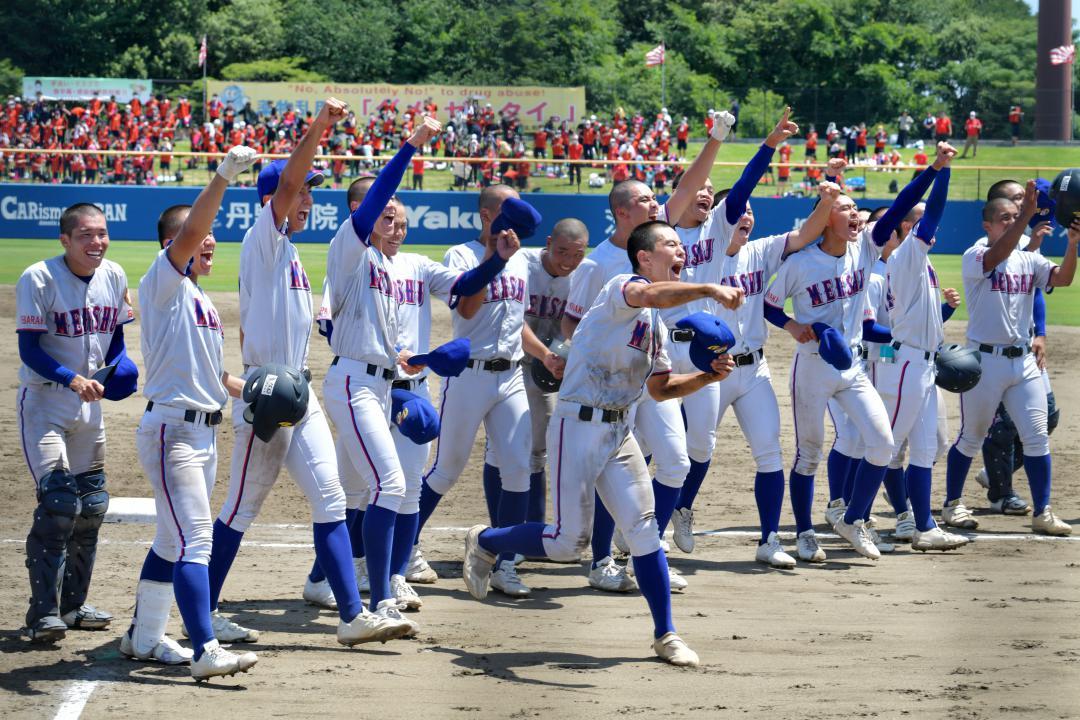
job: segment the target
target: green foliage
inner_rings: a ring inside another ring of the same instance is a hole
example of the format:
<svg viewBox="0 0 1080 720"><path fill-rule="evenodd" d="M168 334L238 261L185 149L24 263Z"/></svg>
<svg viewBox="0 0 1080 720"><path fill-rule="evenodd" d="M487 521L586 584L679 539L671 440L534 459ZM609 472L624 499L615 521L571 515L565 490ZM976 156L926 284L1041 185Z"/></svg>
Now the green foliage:
<svg viewBox="0 0 1080 720"><path fill-rule="evenodd" d="M310 82L318 82L327 81L326 77L318 73L305 69L306 61L303 57L291 57L287 56L278 58L242 63L233 63L222 68L220 75L221 79L228 80Z"/></svg>
<svg viewBox="0 0 1080 720"><path fill-rule="evenodd" d="M21 83L25 73L8 59L0 59L0 93L5 94L21 94Z"/></svg>

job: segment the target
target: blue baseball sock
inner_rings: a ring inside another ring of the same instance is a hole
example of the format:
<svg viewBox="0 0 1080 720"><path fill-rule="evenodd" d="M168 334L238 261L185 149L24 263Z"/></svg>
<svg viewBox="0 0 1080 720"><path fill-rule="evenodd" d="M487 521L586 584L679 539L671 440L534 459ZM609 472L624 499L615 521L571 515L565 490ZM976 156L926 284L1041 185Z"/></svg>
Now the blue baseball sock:
<svg viewBox="0 0 1080 720"><path fill-rule="evenodd" d="M813 529L813 523L811 518L814 493L814 476L798 473L793 469L789 476L789 490L793 512L796 523L796 532L800 533Z"/></svg>
<svg viewBox="0 0 1080 720"><path fill-rule="evenodd" d="M845 497L845 486L849 464L854 460L834 449L830 451L827 460L827 475L829 490L829 498L830 502L837 499Z"/></svg>
<svg viewBox="0 0 1080 720"><path fill-rule="evenodd" d="M173 578L174 592L178 607L194 651L194 659L198 660L202 656L205 644L215 638L212 627L211 618L209 576L207 564L184 561L179 561L174 564Z"/></svg>
<svg viewBox="0 0 1080 720"><path fill-rule="evenodd" d="M514 526L525 522L528 507L529 491L515 492L502 489L498 509L498 527L505 528ZM497 562L513 559L514 553L499 555Z"/></svg>
<svg viewBox="0 0 1080 720"><path fill-rule="evenodd" d="M1050 502L1052 474L1051 456L1049 454L1042 456L1031 456L1024 454L1024 471L1028 475L1029 486L1032 496L1034 515L1039 516Z"/></svg>
<svg viewBox="0 0 1080 720"><path fill-rule="evenodd" d="M364 518L364 534L367 568L371 590L369 608L374 611L380 601L391 597L389 583L390 558L394 531L394 526L397 515L394 511L374 505L369 505Z"/></svg>
<svg viewBox="0 0 1080 720"><path fill-rule="evenodd" d="M908 500L906 482L903 468L894 468L890 467L886 471L883 482L885 489L888 494L890 503L897 515L908 511Z"/></svg>
<svg viewBox="0 0 1080 720"><path fill-rule="evenodd" d="M319 563L318 557L316 557L308 577L314 583L319 583L327 578ZM350 536L350 543L355 549L355 542L352 538L352 529L356 516L361 512L357 509L347 509L346 510L345 524ZM360 541L361 556L352 555L352 557L362 557L362 537ZM359 529L356 534L360 535Z"/></svg>
<svg viewBox="0 0 1080 720"><path fill-rule="evenodd" d="M760 544L764 543L771 532L778 532L784 493L784 473L780 470L770 472L758 472L755 476L754 491L761 529L761 537Z"/></svg>
<svg viewBox="0 0 1080 720"><path fill-rule="evenodd" d="M233 529L219 520L214 520L211 555L208 568L210 600L211 610L217 610L220 594L225 580L239 549L244 534Z"/></svg>
<svg viewBox="0 0 1080 720"><path fill-rule="evenodd" d="M545 522L546 504L546 481L545 472L541 470L530 475L530 483L528 507L526 518L528 522Z"/></svg>
<svg viewBox="0 0 1080 720"><path fill-rule="evenodd" d="M946 482L946 504L962 497L964 485L973 459L966 456L954 445L949 451L947 457Z"/></svg>
<svg viewBox="0 0 1080 720"><path fill-rule="evenodd" d="M419 513L403 514L399 513L395 521L391 554L391 574L405 575L410 561L419 520Z"/></svg>
<svg viewBox="0 0 1080 720"><path fill-rule="evenodd" d="M481 533L479 543L484 549L497 555L499 560L511 558L518 553L532 557L547 557L543 545L542 536L546 527L545 523L535 522L526 522L517 525L495 528L490 528Z"/></svg>
<svg viewBox="0 0 1080 720"><path fill-rule="evenodd" d="M654 495L654 509L660 537L662 538L672 515L680 495L680 488L673 488L653 479L652 483Z"/></svg>
<svg viewBox="0 0 1080 720"><path fill-rule="evenodd" d="M498 513L502 487L500 468L486 463L483 466L482 476L483 490L489 516L489 524L494 527L498 525Z"/></svg>
<svg viewBox="0 0 1080 720"><path fill-rule="evenodd" d="M633 562L638 584L651 612L654 624L654 638L659 638L669 632L675 632L671 612L670 582L666 557L661 549L644 556L634 556Z"/></svg>
<svg viewBox="0 0 1080 720"><path fill-rule="evenodd" d="M349 531L353 558L363 558L365 553L364 550L363 533L362 531L365 512L363 508L354 510L347 510L347 521L349 524ZM349 518L349 512L355 513L351 520Z"/></svg>
<svg viewBox="0 0 1080 720"><path fill-rule="evenodd" d="M141 571L139 579L157 582L172 582L174 574L174 562L165 560L155 553L152 547L147 553Z"/></svg>
<svg viewBox="0 0 1080 720"><path fill-rule="evenodd" d="M845 512L844 521L849 524L857 520L865 519L881 486L887 467L886 465L879 466L868 462L864 459L858 463L851 500Z"/></svg>
<svg viewBox="0 0 1080 720"><path fill-rule="evenodd" d="M433 490L428 484L425 479L422 483L421 494L419 504L419 521L417 531L417 536L413 544L419 543L419 536L428 521L441 500L443 496Z"/></svg>
<svg viewBox="0 0 1080 720"><path fill-rule="evenodd" d="M849 458L849 463L844 477L843 498L847 507L851 505L856 483L856 477L860 464L862 460L858 458Z"/></svg>
<svg viewBox="0 0 1080 720"><path fill-rule="evenodd" d="M350 622L360 613L362 606L355 578L349 533L345 520L313 524L313 532L316 555L330 585L338 605L339 617L346 622Z"/></svg>
<svg viewBox="0 0 1080 720"><path fill-rule="evenodd" d="M679 509L692 508L697 495L710 467L710 461L700 462L690 459L690 467L683 484L676 506Z"/></svg>
<svg viewBox="0 0 1080 720"><path fill-rule="evenodd" d="M593 559L593 567L596 567L596 563L604 558L612 555L611 547L615 529L615 523L613 518L607 510L598 494L595 497L593 526L591 544Z"/></svg>
<svg viewBox="0 0 1080 720"><path fill-rule="evenodd" d="M907 492L910 498L912 510L915 516L916 528L921 532L926 532L937 526L933 518L931 508L931 497L932 469L913 465L908 465L906 477Z"/></svg>

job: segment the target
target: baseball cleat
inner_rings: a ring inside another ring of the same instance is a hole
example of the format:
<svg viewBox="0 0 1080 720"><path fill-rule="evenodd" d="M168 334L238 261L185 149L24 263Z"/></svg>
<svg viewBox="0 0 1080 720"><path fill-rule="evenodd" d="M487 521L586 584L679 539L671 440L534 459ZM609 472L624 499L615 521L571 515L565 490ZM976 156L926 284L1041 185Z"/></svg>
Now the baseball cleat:
<svg viewBox="0 0 1080 720"><path fill-rule="evenodd" d="M334 596L328 580L324 579L318 582L313 582L309 577L306 581L302 596L307 603L330 610L337 610L337 602Z"/></svg>
<svg viewBox="0 0 1080 720"><path fill-rule="evenodd" d="M661 637L653 641L653 649L657 656L672 665L682 667L695 667L699 665L699 657L679 636L672 632L668 632Z"/></svg>
<svg viewBox="0 0 1080 720"><path fill-rule="evenodd" d="M132 660L153 661L168 665L180 665L189 664L193 657L193 651L183 647L170 637L163 635L155 645L150 652L141 652L136 649L129 630L121 636L119 649L120 653Z"/></svg>
<svg viewBox="0 0 1080 720"><path fill-rule="evenodd" d="M259 631L252 629L245 628L221 615L219 611L215 610L211 612L212 627L216 639L226 644L240 642L253 643L259 641ZM184 637L190 637L185 626L182 622L181 630Z"/></svg>
<svg viewBox="0 0 1080 720"><path fill-rule="evenodd" d="M672 592L685 590L688 586L688 581L672 567L668 564L668 571L669 585ZM634 560L632 556L626 566L626 571L629 576L635 576L634 565ZM665 556L667 551L665 550Z"/></svg>
<svg viewBox="0 0 1080 720"><path fill-rule="evenodd" d="M758 546L756 552L756 561L778 569L791 569L795 567L796 563L794 559L784 551L776 532L770 532L766 542Z"/></svg>
<svg viewBox="0 0 1080 720"><path fill-rule="evenodd" d="M354 568L354 572L358 587L359 593L370 593L370 580L367 571L365 558L353 558Z"/></svg>
<svg viewBox="0 0 1080 720"><path fill-rule="evenodd" d="M69 629L90 630L98 630L107 628L113 619L111 614L88 604L83 605L61 616L61 619Z"/></svg>
<svg viewBox="0 0 1080 720"><path fill-rule="evenodd" d="M360 612L349 622L339 621L337 632L337 639L339 643L350 647L358 644L377 641L382 643L407 636L412 631L415 625L400 617L392 617L388 611L380 613L373 613L362 607ZM379 604L381 609L385 603L387 607L393 606L396 613L396 601L388 599Z"/></svg>
<svg viewBox="0 0 1080 720"><path fill-rule="evenodd" d="M64 639L68 628L67 624L57 616L51 615L46 615L33 623L26 628L26 633L32 642L44 643L55 642Z"/></svg>
<svg viewBox="0 0 1080 720"><path fill-rule="evenodd" d="M413 547L413 552L405 575L407 582L417 584L433 584L438 580L438 576L434 569L428 564L418 543Z"/></svg>
<svg viewBox="0 0 1080 720"><path fill-rule="evenodd" d="M588 575L588 582L590 587L608 592L624 593L633 591L637 589L637 585L633 578L627 574L626 568L618 565L611 556L607 556L598 562L590 571Z"/></svg>
<svg viewBox="0 0 1080 720"><path fill-rule="evenodd" d="M898 515L895 529L893 533L893 538L899 541L910 542L916 530L916 528L913 511L909 510Z"/></svg>
<svg viewBox="0 0 1080 720"><path fill-rule="evenodd" d="M912 537L911 546L913 550L924 552L931 550L944 551L955 549L967 544L969 540L962 536L944 531L936 526L927 531L923 532L916 530Z"/></svg>
<svg viewBox="0 0 1080 720"><path fill-rule="evenodd" d="M415 637L418 634L420 627L418 623L402 615L401 612L402 607L394 598L388 598L379 602L374 613L374 615L396 623L403 623L407 626L404 634L400 637L407 638Z"/></svg>
<svg viewBox="0 0 1080 720"><path fill-rule="evenodd" d="M841 517L835 525L836 532L851 544L858 553L870 559L876 560L880 558L881 552L874 543L862 519L855 520L851 525Z"/></svg>
<svg viewBox="0 0 1080 720"><path fill-rule="evenodd" d="M512 560L504 561L499 563L489 579L491 587L510 597L527 597L532 591L521 580Z"/></svg>
<svg viewBox="0 0 1080 720"><path fill-rule="evenodd" d="M829 502L824 514L827 524L831 527L835 527L837 520L842 518L846 511L846 504L842 498L838 498Z"/></svg>
<svg viewBox="0 0 1080 720"><path fill-rule="evenodd" d="M943 508L941 514L941 519L945 525L962 529L972 530L977 529L979 524L972 514L970 510L963 505L959 498L946 504Z"/></svg>
<svg viewBox="0 0 1080 720"><path fill-rule="evenodd" d="M234 675L238 672L246 672L257 663L257 657L254 653L246 652L235 654L221 647L216 639L205 643L202 655L197 659L191 659L191 675L197 682L216 676L229 676Z"/></svg>
<svg viewBox="0 0 1080 720"><path fill-rule="evenodd" d="M486 598L496 556L480 546L479 537L482 532L488 528L484 525L474 525L467 533L465 541L465 555L463 565L463 578L469 592L475 599L482 600Z"/></svg>
<svg viewBox="0 0 1080 720"><path fill-rule="evenodd" d="M884 554L895 552L895 547L894 545L883 540L883 539L874 526L867 524L865 524L867 534L868 534L871 540L880 552Z"/></svg>
<svg viewBox="0 0 1080 720"><path fill-rule="evenodd" d="M985 468L983 468L976 474L975 478L977 483L983 488L989 490L990 484L988 474Z"/></svg>
<svg viewBox="0 0 1080 720"><path fill-rule="evenodd" d="M617 526L613 535L612 541L617 550L624 555L630 555L630 548L621 530Z"/></svg>
<svg viewBox="0 0 1080 720"><path fill-rule="evenodd" d="M408 611L418 611L423 605L423 601L412 587L410 586L402 575L392 575L390 579L390 585L391 593L399 606Z"/></svg>
<svg viewBox="0 0 1080 720"><path fill-rule="evenodd" d="M673 530L673 538L677 547L684 552L689 554L693 552L695 548L695 539L693 533L694 511L690 508L676 508L671 518Z"/></svg>
<svg viewBox="0 0 1080 720"><path fill-rule="evenodd" d="M1041 514L1033 516L1032 521L1032 529L1034 533L1056 536L1066 536L1071 534L1072 527L1053 514L1049 505L1047 505Z"/></svg>
<svg viewBox="0 0 1080 720"><path fill-rule="evenodd" d="M820 546L816 538L815 530L811 529L798 534L797 539L797 553L800 559L807 562L816 563L821 563L826 561L826 553Z"/></svg>
<svg viewBox="0 0 1080 720"><path fill-rule="evenodd" d="M990 508L995 511L1007 515L1012 515L1021 516L1030 514L1032 510L1031 506L1025 501L1017 495L1009 495L994 501L991 501Z"/></svg>

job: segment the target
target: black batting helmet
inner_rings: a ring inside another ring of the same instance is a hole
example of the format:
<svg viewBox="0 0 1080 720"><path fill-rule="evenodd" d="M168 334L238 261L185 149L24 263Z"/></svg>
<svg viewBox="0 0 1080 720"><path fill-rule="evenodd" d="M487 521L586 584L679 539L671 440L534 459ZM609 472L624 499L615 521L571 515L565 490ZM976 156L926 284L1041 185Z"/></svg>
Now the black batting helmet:
<svg viewBox="0 0 1080 720"><path fill-rule="evenodd" d="M555 377L540 360L533 359L530 365L531 378L537 387L542 391L548 393L557 392L561 386L561 379ZM551 343L549 349L565 361L569 354L570 346L568 342L562 340L558 340Z"/></svg>
<svg viewBox="0 0 1080 720"><path fill-rule="evenodd" d="M242 398L248 405L244 412L244 420L253 425L254 434L263 442L269 442L278 428L293 426L304 418L307 411L309 396L308 382L299 371L282 365L269 364L252 371L244 386Z"/></svg>
<svg viewBox="0 0 1080 720"><path fill-rule="evenodd" d="M1080 168L1071 168L1063 171L1056 177L1051 186L1049 194L1055 205L1055 218L1062 227L1069 228L1073 221L1080 218Z"/></svg>
<svg viewBox="0 0 1080 720"><path fill-rule="evenodd" d="M969 391L977 385L981 376L981 356L978 350L955 344L942 347L938 352L936 358L936 384L943 389L955 393L960 393Z"/></svg>

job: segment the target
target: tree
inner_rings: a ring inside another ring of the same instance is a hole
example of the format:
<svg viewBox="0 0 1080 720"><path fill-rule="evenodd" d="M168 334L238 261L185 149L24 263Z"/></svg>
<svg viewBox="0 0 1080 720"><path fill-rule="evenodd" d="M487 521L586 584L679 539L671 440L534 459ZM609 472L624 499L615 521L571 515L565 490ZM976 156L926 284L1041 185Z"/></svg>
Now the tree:
<svg viewBox="0 0 1080 720"><path fill-rule="evenodd" d="M305 69L307 62L303 57L286 57L255 61L247 63L233 63L221 69L220 76L222 80L240 80L274 82L278 81L297 82L323 82L329 79L318 73Z"/></svg>
<svg viewBox="0 0 1080 720"><path fill-rule="evenodd" d="M210 15L207 20L206 27L208 38L208 63L211 71L235 62L248 62L255 58L277 57L283 54L285 42L285 34L282 23L282 10L277 0L233 0ZM321 39L310 35L311 44L316 45Z"/></svg>
<svg viewBox="0 0 1080 720"><path fill-rule="evenodd" d="M290 55L306 57L308 69L339 82L386 82L392 78L398 13L393 6L376 0L288 0L283 15L286 29L286 47Z"/></svg>

